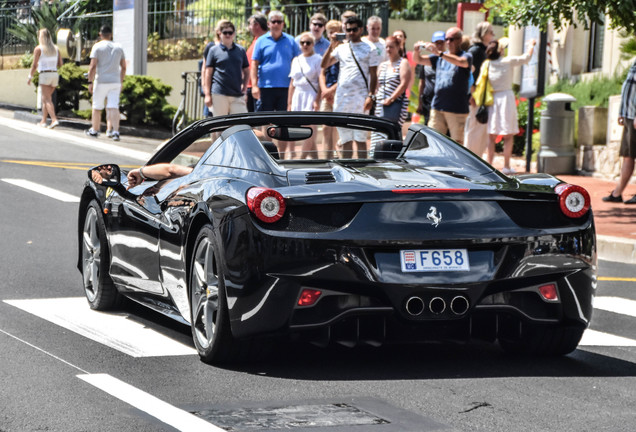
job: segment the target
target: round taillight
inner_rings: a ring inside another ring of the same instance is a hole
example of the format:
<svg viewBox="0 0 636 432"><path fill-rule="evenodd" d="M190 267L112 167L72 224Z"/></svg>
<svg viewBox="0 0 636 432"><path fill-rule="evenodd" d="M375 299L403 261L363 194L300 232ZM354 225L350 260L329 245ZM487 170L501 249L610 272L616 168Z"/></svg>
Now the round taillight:
<svg viewBox="0 0 636 432"><path fill-rule="evenodd" d="M283 197L278 191L271 189L259 187L249 188L247 192L247 205L250 211L260 220L267 223L272 223L281 219L284 214L286 207L285 199Z"/></svg>
<svg viewBox="0 0 636 432"><path fill-rule="evenodd" d="M559 197L559 202L561 210L565 215L571 218L578 218L583 216L590 210L590 197L588 192L580 186L568 184L560 184L555 187L555 191Z"/></svg>

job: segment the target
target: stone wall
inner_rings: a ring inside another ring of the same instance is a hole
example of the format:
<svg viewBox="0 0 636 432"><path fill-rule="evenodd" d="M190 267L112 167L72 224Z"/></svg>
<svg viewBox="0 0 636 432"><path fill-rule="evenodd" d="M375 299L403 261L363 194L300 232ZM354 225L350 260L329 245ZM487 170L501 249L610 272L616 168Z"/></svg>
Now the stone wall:
<svg viewBox="0 0 636 432"><path fill-rule="evenodd" d="M579 109L579 140L577 164L577 169L584 173L613 180L619 177L622 162L619 153L622 128L618 123L618 114L620 102L620 95L610 97L608 108L592 107L583 107Z"/></svg>

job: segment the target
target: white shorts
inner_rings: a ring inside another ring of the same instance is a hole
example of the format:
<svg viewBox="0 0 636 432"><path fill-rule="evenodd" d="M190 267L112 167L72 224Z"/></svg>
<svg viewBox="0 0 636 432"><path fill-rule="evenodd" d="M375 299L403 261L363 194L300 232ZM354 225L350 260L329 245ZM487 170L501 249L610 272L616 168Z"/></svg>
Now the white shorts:
<svg viewBox="0 0 636 432"><path fill-rule="evenodd" d="M59 82L59 74L56 72L40 72L39 75L38 84L40 85L57 87Z"/></svg>
<svg viewBox="0 0 636 432"><path fill-rule="evenodd" d="M340 142L342 144L352 141L361 142L366 142L368 134L368 131L348 128L342 127L336 127L339 134Z"/></svg>
<svg viewBox="0 0 636 432"><path fill-rule="evenodd" d="M101 110L105 108L103 107L117 109L119 108L119 99L121 88L121 83L104 83L102 84L95 82L93 93L93 98L92 109L97 110ZM104 103L106 99L106 105Z"/></svg>

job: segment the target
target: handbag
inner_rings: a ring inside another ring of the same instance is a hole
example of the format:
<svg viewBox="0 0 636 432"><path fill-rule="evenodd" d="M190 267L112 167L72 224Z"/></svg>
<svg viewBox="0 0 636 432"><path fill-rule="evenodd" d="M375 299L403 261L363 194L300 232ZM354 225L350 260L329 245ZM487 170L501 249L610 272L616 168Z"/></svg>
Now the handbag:
<svg viewBox="0 0 636 432"><path fill-rule="evenodd" d="M492 86L489 80L489 72L490 60L484 62L486 67L482 66L475 90L472 97L478 102L479 107L475 116L478 122L483 123L488 123L488 108L486 107L493 105L494 99Z"/></svg>
<svg viewBox="0 0 636 432"><path fill-rule="evenodd" d="M489 112L488 107L484 105L480 105L475 115L476 120L480 123L484 124L488 123L489 116Z"/></svg>

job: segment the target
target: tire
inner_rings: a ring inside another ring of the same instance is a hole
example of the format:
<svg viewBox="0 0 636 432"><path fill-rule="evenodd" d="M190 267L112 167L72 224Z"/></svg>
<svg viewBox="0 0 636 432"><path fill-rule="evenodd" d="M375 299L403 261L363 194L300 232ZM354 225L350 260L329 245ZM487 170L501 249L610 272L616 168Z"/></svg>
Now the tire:
<svg viewBox="0 0 636 432"><path fill-rule="evenodd" d="M576 349L583 335L585 329L580 327L537 325L523 323L521 329L521 337L514 339L499 339L500 346L507 352L518 354L542 355L549 356L557 356L569 354Z"/></svg>
<svg viewBox="0 0 636 432"><path fill-rule="evenodd" d="M202 361L206 363L217 364L238 361L242 359L242 352L249 350L248 341L239 341L234 338L231 332L229 315L222 271L222 259L219 255L211 225L206 225L201 228L195 241L192 258L190 265L189 280L191 317L191 327L194 344Z"/></svg>
<svg viewBox="0 0 636 432"><path fill-rule="evenodd" d="M106 239L106 232L100 205L96 200L92 200L87 207L84 221L81 241L82 261L82 278L85 294L92 310L108 310L119 306L121 298L109 274L110 253Z"/></svg>

